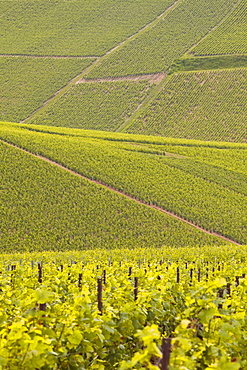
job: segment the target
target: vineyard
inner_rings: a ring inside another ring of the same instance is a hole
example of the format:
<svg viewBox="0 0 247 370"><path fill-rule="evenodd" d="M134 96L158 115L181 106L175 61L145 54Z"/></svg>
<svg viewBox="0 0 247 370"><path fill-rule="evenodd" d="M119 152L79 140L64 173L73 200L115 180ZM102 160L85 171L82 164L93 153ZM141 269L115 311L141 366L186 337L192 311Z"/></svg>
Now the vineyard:
<svg viewBox="0 0 247 370"><path fill-rule="evenodd" d="M89 78L112 77L130 75L153 73L167 70L170 64L176 59L184 54L190 47L201 39L232 7L236 0L220 0L216 1L204 0L188 0L184 1L178 1L176 7L172 8L156 25L142 33L105 58L96 66L91 71L87 77Z"/></svg>
<svg viewBox="0 0 247 370"><path fill-rule="evenodd" d="M125 123L126 117L130 116L147 95L150 85L145 81L140 81L139 83L126 81L121 81L117 82L105 82L81 83L74 86L64 95L52 105L42 113L29 120L29 123L56 126L74 127L86 129L95 129L109 131L114 131Z"/></svg>
<svg viewBox="0 0 247 370"><path fill-rule="evenodd" d="M247 370L247 125L247 42L247 0L0 0L0 171L1 175L0 194L0 370Z"/></svg>
<svg viewBox="0 0 247 370"><path fill-rule="evenodd" d="M173 136L183 138L205 140L247 142L246 121L247 112L246 101L246 91L247 69L231 69L233 70L211 71L173 74L165 83L162 90L139 114L128 126L122 129L127 132L152 135Z"/></svg>
<svg viewBox="0 0 247 370"><path fill-rule="evenodd" d="M140 204L119 194L113 192L100 185L91 183L87 180L74 175L62 169L20 151L5 144L1 143L1 172L3 184L2 188L1 215L1 251L23 251L81 249L101 247L108 248L141 246L146 247L167 245L174 246L199 245L213 245L222 243L221 239L208 235L165 214Z"/></svg>
<svg viewBox="0 0 247 370"><path fill-rule="evenodd" d="M129 140L128 135L120 135L116 134L108 138L106 134L99 138L73 135L74 131L65 129L63 136L54 128L52 133L46 132L50 127L43 128L40 132L37 125L37 131L29 130L29 126L7 125L2 124L0 138L32 152L40 154L90 179L96 180L143 202L160 207L210 231L213 231L242 244L246 244L247 229L245 211L247 206L246 199L246 145L229 147L229 149L215 146L207 150L203 144L193 147L190 141L187 146L188 155L180 154L186 146L183 142L174 146L168 139L166 144L155 147L147 145L143 147L137 142L119 142L118 138ZM201 159L197 157L202 149ZM226 158L229 158L226 167Z"/></svg>
<svg viewBox="0 0 247 370"><path fill-rule="evenodd" d="M129 369L168 369L167 362L170 370L195 369L212 369L231 370L246 369L246 265L247 251L246 247L218 247L213 248L195 248L125 249L110 251L104 250L76 251L64 252L5 254L1 255L0 267L1 271L0 282L1 286L0 361L2 369L24 370L31 369L93 369L97 370L112 369L124 370ZM172 346L167 350L169 342Z"/></svg>
<svg viewBox="0 0 247 370"><path fill-rule="evenodd" d="M93 62L93 59L65 59L43 58L15 57L0 57L0 69L5 72L1 74L0 81L0 119L7 121L19 121L23 120L34 111L39 108L42 104L57 92L61 88L67 84L72 78L79 74L88 66Z"/></svg>
<svg viewBox="0 0 247 370"><path fill-rule="evenodd" d="M195 55L208 55L231 54L247 54L247 45L246 41L247 33L247 5L246 1L241 1L238 5L224 21L194 48L192 48L191 53Z"/></svg>
<svg viewBox="0 0 247 370"><path fill-rule="evenodd" d="M159 1L129 0L116 4L116 0L76 0L26 1L0 1L2 25L0 62L3 72L0 81L0 120L24 123L132 133L204 140L246 142L245 128L246 114L246 64L245 35L246 0L165 0ZM186 70L199 73L185 75Z"/></svg>
<svg viewBox="0 0 247 370"><path fill-rule="evenodd" d="M171 4L173 0L153 0L149 2L145 0L127 0L123 2L118 2L111 0L100 1L96 0L76 0L72 1L52 0L48 1L44 0L37 1L21 0L23 1L10 0L1 0L0 4L3 16L0 52L2 54L22 54L33 55L84 56L98 56L102 55L153 20Z"/></svg>

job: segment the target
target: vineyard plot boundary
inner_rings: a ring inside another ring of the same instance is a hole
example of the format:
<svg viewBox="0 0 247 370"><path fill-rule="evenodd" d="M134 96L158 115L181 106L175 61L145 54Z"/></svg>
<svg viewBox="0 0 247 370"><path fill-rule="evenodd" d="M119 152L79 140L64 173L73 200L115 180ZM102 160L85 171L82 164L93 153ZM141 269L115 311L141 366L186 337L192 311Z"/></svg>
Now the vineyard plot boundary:
<svg viewBox="0 0 247 370"><path fill-rule="evenodd" d="M47 58L58 59L97 59L100 57L96 56L69 56L63 55L65 56L51 55L38 55L20 54L0 54L0 57L11 57L16 58L23 57L37 59L43 59Z"/></svg>

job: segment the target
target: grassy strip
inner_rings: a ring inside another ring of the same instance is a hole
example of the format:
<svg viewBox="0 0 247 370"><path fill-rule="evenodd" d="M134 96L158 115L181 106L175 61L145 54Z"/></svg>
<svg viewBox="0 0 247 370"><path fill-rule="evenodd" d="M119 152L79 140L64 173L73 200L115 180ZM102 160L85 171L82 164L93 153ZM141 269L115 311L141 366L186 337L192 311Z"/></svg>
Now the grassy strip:
<svg viewBox="0 0 247 370"><path fill-rule="evenodd" d="M225 55L221 56L197 57L184 57L173 62L168 72L170 74L187 71L197 71L202 70L200 71L223 69L227 69L240 68L247 67L247 55Z"/></svg>

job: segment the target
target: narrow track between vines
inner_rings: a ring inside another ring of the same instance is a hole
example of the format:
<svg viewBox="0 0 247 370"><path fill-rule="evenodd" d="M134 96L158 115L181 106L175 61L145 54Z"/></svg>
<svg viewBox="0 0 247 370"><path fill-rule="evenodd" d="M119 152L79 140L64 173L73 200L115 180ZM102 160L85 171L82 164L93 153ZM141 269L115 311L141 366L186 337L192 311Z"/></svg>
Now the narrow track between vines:
<svg viewBox="0 0 247 370"><path fill-rule="evenodd" d="M91 179L75 171L70 169L59 163L46 157L39 154L35 154L29 151L14 144L7 142L4 140L0 139L0 142L15 148L35 157L41 159L46 162L56 166L74 175L82 178L90 182L104 187L105 188L123 196L136 202L137 203L153 209L155 209L189 225L207 234L218 237L237 246L241 246L241 244L222 235L215 232L211 232L173 213L155 205L149 204L121 191L118 190L100 181Z"/></svg>

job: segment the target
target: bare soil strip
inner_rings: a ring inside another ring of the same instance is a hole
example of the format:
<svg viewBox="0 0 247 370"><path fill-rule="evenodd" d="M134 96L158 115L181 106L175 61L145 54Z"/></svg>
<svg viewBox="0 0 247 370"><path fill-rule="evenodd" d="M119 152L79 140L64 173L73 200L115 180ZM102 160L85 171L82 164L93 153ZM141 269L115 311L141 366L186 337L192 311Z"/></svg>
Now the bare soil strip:
<svg viewBox="0 0 247 370"><path fill-rule="evenodd" d="M112 78L113 77L106 78L88 79L82 78L76 82L76 84L85 83L94 83L109 82L128 81L134 81L139 82L137 81L145 80L149 82L150 83L156 83L156 84L162 81L162 79L167 75L163 72L160 73L139 75L132 75L120 77Z"/></svg>
<svg viewBox="0 0 247 370"><path fill-rule="evenodd" d="M46 162L56 166L76 176L78 176L92 183L103 186L105 188L123 196L134 201L139 204L145 205L145 206L150 208L155 209L189 225L207 234L221 238L223 240L239 246L242 246L235 241L215 232L211 232L179 216L160 207L150 204L148 204L112 187L106 184L96 180L91 179L62 165L41 155L33 153L16 145L12 144L0 139L0 141L6 144L22 151L37 158L44 160Z"/></svg>
<svg viewBox="0 0 247 370"><path fill-rule="evenodd" d="M36 58L41 58L46 59L44 58L59 59L97 59L100 57L98 56L65 56L47 55L36 55L18 54L0 54L0 57L19 57Z"/></svg>

